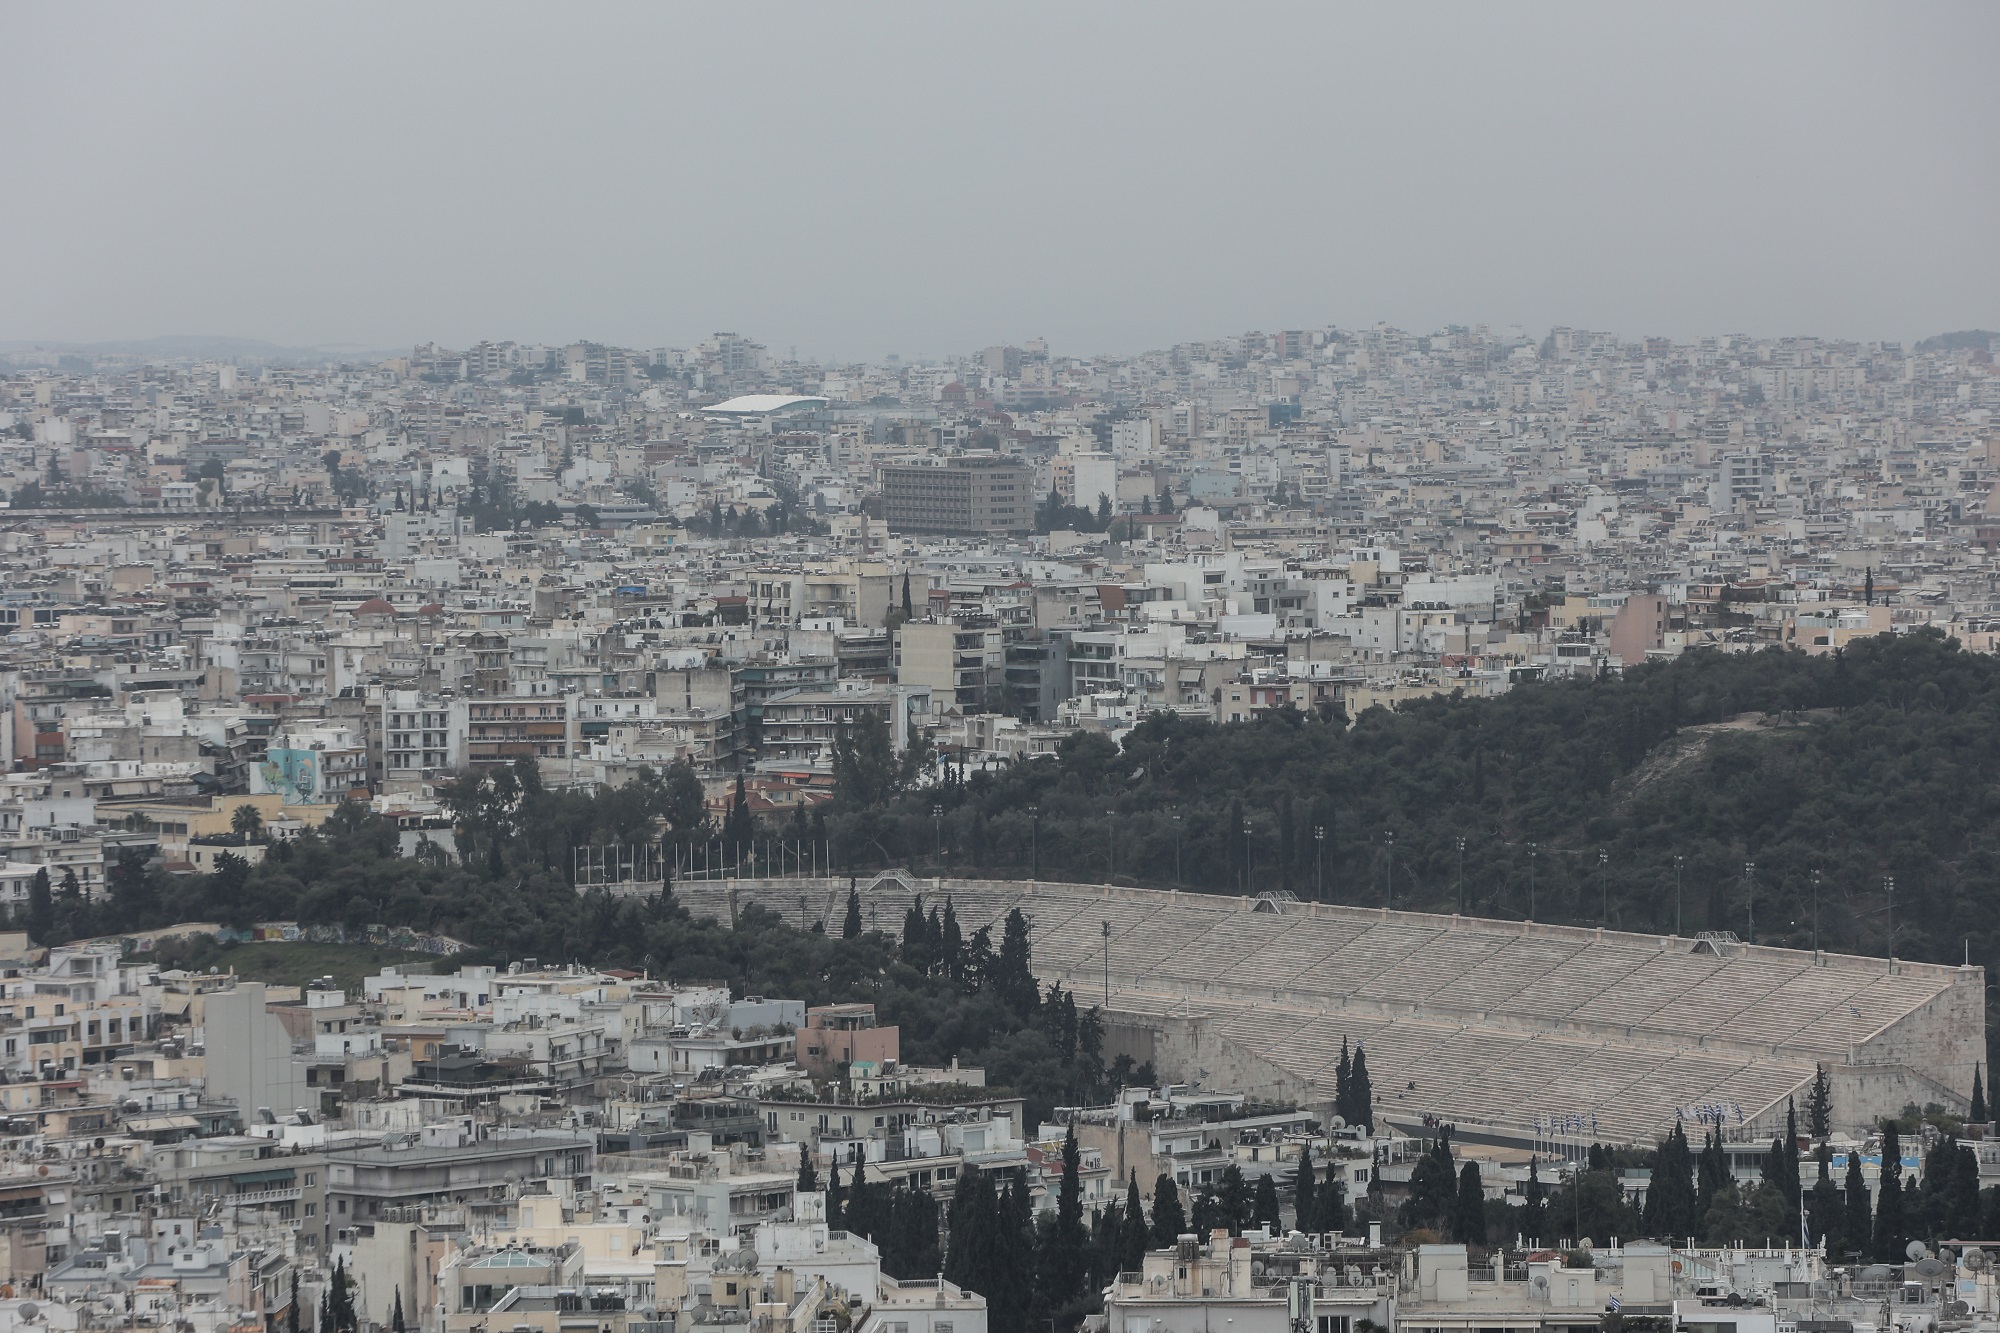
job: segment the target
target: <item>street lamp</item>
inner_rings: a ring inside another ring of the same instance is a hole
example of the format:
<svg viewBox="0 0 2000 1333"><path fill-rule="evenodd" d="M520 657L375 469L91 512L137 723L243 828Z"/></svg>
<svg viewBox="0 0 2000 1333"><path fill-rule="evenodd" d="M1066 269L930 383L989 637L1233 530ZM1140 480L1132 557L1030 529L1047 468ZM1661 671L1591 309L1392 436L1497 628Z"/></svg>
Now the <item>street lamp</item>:
<svg viewBox="0 0 2000 1333"><path fill-rule="evenodd" d="M1394 863L1393 859L1395 834L1393 830L1385 831L1385 839L1387 850L1387 905L1390 910L1394 910L1394 888L1393 875Z"/></svg>
<svg viewBox="0 0 2000 1333"><path fill-rule="evenodd" d="M941 869L942 863L941 840L941 818L943 811L942 804L933 804L931 808L934 824L934 861Z"/></svg>
<svg viewBox="0 0 2000 1333"><path fill-rule="evenodd" d="M1536 859L1538 851L1537 844L1532 842L1528 844L1530 904L1528 918L1531 923L1535 918L1535 879Z"/></svg>
<svg viewBox="0 0 2000 1333"><path fill-rule="evenodd" d="M1814 870L1811 875L1813 902L1813 919L1812 936L1814 953L1818 953L1820 947L1819 938L1819 902L1821 879L1821 871Z"/></svg>
<svg viewBox="0 0 2000 1333"><path fill-rule="evenodd" d="M1174 873L1173 884L1176 889L1181 885L1181 848L1182 816L1178 813L1173 813L1171 817L1174 841Z"/></svg>
<svg viewBox="0 0 2000 1333"><path fill-rule="evenodd" d="M1038 830L1039 816L1039 805L1029 805L1028 810L1031 820L1031 880L1039 879Z"/></svg>
<svg viewBox="0 0 2000 1333"><path fill-rule="evenodd" d="M1315 900L1324 902L1324 860L1325 830L1323 826L1315 825L1313 835L1316 846Z"/></svg>
<svg viewBox="0 0 2000 1333"><path fill-rule="evenodd" d="M1676 873L1676 899L1675 936L1679 937L1682 933L1682 876L1684 857L1680 854L1676 854L1673 859Z"/></svg>
<svg viewBox="0 0 2000 1333"><path fill-rule="evenodd" d="M1107 849L1108 861L1107 882L1115 883L1115 811L1107 809Z"/></svg>
<svg viewBox="0 0 2000 1333"><path fill-rule="evenodd" d="M1887 942L1886 951L1892 973L1895 956L1894 951L1894 900L1895 880L1893 876L1884 876L1884 883L1887 905Z"/></svg>
<svg viewBox="0 0 2000 1333"><path fill-rule="evenodd" d="M1112 929L1111 924L1108 920L1103 920L1101 925L1104 953L1104 1007L1108 1012L1109 1000L1109 965Z"/></svg>
<svg viewBox="0 0 2000 1333"><path fill-rule="evenodd" d="M1246 875L1245 882L1245 895L1254 893L1254 864L1252 838L1252 821L1246 817L1243 822L1242 829L1244 839Z"/></svg>
<svg viewBox="0 0 2000 1333"><path fill-rule="evenodd" d="M1755 868L1754 862L1745 862L1744 873L1746 884L1746 903L1749 944L1755 946L1755 921L1754 914L1755 886L1754 882Z"/></svg>
<svg viewBox="0 0 2000 1333"><path fill-rule="evenodd" d="M1455 839L1458 856L1458 898L1459 911L1462 916L1466 911L1465 889L1464 860L1466 840L1462 835Z"/></svg>
<svg viewBox="0 0 2000 1333"><path fill-rule="evenodd" d="M1608 852L1601 848L1598 852L1598 860L1600 868L1601 926L1608 927Z"/></svg>

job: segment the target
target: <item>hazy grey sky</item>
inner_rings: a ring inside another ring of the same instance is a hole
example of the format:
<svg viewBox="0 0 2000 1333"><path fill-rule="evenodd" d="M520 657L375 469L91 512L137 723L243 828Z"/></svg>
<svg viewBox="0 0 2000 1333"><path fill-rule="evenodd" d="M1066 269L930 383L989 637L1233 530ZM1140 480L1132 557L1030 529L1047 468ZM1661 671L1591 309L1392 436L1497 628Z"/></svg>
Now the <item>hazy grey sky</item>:
<svg viewBox="0 0 2000 1333"><path fill-rule="evenodd" d="M0 0L1 338L96 340L195 332L374 347L496 338L679 346L721 328L824 356L939 353L1044 335L1062 352L1129 352L1232 331L1322 324L1567 323L1636 334L1795 333L1898 339L2000 320L2000 4L1511 5L613 5L32 5Z"/></svg>

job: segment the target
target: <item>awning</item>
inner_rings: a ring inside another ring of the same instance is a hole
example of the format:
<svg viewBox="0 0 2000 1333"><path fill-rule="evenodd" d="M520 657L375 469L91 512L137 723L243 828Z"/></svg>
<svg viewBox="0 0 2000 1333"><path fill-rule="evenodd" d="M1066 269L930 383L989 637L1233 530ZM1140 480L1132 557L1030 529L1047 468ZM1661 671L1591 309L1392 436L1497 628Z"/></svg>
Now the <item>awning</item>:
<svg viewBox="0 0 2000 1333"><path fill-rule="evenodd" d="M291 1184L295 1179L295 1171L289 1168L279 1170L270 1170L232 1175L225 1178L231 1183L238 1186L256 1184Z"/></svg>
<svg viewBox="0 0 2000 1333"><path fill-rule="evenodd" d="M201 1124L193 1117L184 1115L160 1115L129 1118L125 1124L131 1132L139 1134L181 1131L198 1132Z"/></svg>

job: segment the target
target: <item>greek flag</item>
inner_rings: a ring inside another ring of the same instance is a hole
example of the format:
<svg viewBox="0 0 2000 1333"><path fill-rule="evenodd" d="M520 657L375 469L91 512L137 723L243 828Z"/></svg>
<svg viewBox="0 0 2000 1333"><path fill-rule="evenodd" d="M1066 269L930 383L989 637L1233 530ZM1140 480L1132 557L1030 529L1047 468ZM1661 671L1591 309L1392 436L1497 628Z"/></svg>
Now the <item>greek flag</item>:
<svg viewBox="0 0 2000 1333"><path fill-rule="evenodd" d="M1616 1312L1622 1309L1622 1301L1617 1295L1613 1294L1608 1296L1607 1301L1608 1306L1611 1311Z"/></svg>

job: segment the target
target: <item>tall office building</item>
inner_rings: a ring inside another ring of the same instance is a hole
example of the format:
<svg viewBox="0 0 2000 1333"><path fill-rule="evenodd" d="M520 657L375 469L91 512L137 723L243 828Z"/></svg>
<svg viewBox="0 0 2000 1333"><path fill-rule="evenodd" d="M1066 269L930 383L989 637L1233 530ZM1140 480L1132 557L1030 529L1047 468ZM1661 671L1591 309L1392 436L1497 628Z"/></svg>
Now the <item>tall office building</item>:
<svg viewBox="0 0 2000 1333"><path fill-rule="evenodd" d="M893 532L964 533L968 534L1026 532L1033 526L1033 473L1027 465L1010 457L958 457L940 466L894 465L882 469L884 518Z"/></svg>

